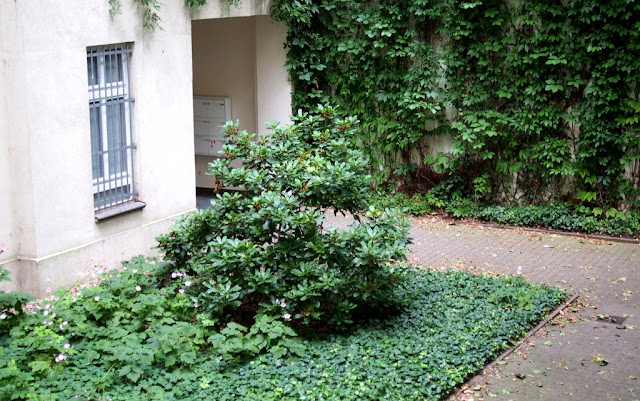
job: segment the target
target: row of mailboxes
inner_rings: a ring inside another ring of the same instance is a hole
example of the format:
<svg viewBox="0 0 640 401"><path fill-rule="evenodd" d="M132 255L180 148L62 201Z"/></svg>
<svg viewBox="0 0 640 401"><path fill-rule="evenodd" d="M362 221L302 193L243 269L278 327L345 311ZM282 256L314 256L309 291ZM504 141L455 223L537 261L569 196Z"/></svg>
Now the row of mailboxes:
<svg viewBox="0 0 640 401"><path fill-rule="evenodd" d="M199 155L216 156L220 156L220 152L226 142L223 138L223 127L225 123L231 119L231 98L207 97L198 96L194 98L194 136L195 154Z"/></svg>

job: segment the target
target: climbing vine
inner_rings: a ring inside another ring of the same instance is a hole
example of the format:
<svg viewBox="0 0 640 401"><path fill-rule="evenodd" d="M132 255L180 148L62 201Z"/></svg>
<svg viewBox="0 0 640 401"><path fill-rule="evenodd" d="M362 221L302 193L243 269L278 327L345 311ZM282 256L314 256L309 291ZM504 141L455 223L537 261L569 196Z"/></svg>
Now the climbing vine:
<svg viewBox="0 0 640 401"><path fill-rule="evenodd" d="M138 7L140 8L142 17L142 25L144 29L152 31L156 29L156 28L162 30L160 12L162 4L159 0L133 0ZM122 13L122 5L121 0L108 0L109 6L109 13L112 18ZM191 9L196 9L207 4L207 0L184 0L184 4ZM237 6L240 4L240 0L226 0L229 5Z"/></svg>
<svg viewBox="0 0 640 401"><path fill-rule="evenodd" d="M308 109L319 102L329 101L341 109L360 118L363 136L358 139L376 162L374 169L379 182L396 179L404 183L437 185L442 190L453 186L456 194L467 195L489 201L511 201L534 204L560 198L589 206L637 208L640 173L639 93L640 61L640 1L630 0L603 2L592 0L475 0L409 0L401 2L389 0L273 0L273 17L288 24L288 64L294 89L293 108ZM452 137L453 143L449 151L435 154L428 147L431 138Z"/></svg>
<svg viewBox="0 0 640 401"><path fill-rule="evenodd" d="M331 101L337 108L359 116L363 135L358 139L376 163L373 172L379 182L384 180L389 172L404 176L412 167L412 151L422 151L424 137L441 133L445 126L443 97L439 82L441 73L435 48L437 20L434 9L417 1L400 2L392 0L373 2L352 0L342 1L295 1L281 0L275 2L272 11L274 18L284 22L289 26L287 42L289 49L288 63L294 88L293 98L294 108L310 108L317 102Z"/></svg>
<svg viewBox="0 0 640 401"><path fill-rule="evenodd" d="M435 186L439 195L460 196L491 202L540 203L552 200L570 201L583 206L622 210L638 208L640 173L640 84L640 0L618 0L607 2L592 0L272 0L272 17L287 24L288 67L293 87L293 109L313 109L318 103L329 103L346 114L359 116L361 135L356 139L373 161L372 173L378 183L389 183L412 190L425 190ZM160 28L160 0L134 0L142 10L142 24L149 29ZM447 151L436 152L431 144L444 140L453 141ZM109 0L111 15L121 13L121 0ZM183 0L191 9L203 6L207 0ZM226 0L237 6L240 0Z"/></svg>

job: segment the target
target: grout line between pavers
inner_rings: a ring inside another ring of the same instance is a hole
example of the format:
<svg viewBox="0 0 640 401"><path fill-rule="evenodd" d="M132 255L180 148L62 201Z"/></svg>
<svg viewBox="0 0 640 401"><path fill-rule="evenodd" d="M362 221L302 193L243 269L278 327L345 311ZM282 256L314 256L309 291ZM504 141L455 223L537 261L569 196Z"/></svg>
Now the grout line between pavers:
<svg viewBox="0 0 640 401"><path fill-rule="evenodd" d="M567 308L581 296L579 294L575 294L563 304L555 309L552 313L533 328L527 332L523 338L515 345L509 348L493 361L484 367L476 376L466 383L451 396L453 397L457 396L464 387L471 388L481 383L479 383L484 377L484 373L487 372L497 364L516 350L528 339L536 333L550 321Z"/></svg>

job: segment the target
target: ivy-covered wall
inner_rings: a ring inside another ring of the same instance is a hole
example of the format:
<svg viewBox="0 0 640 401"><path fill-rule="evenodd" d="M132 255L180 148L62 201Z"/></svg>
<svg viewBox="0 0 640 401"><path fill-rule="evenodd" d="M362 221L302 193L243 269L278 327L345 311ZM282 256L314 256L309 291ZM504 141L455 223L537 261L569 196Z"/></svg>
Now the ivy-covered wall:
<svg viewBox="0 0 640 401"><path fill-rule="evenodd" d="M346 113L359 116L362 132L361 143L374 161L378 182L391 181L423 189L438 184L443 189L491 201L515 201L532 204L560 199L596 206L637 209L640 172L639 88L640 68L640 1L620 0L603 2L595 0L377 0L273 0L272 16L288 25L289 68L294 89L293 108L309 109L318 103L329 101ZM449 152L434 155L427 146L429 140L447 135L454 139Z"/></svg>

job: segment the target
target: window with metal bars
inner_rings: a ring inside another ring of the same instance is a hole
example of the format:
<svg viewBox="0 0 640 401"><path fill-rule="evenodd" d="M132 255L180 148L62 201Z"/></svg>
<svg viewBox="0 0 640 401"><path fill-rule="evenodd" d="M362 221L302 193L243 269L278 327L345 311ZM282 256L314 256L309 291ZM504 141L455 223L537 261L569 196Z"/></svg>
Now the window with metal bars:
<svg viewBox="0 0 640 401"><path fill-rule="evenodd" d="M94 207L97 211L132 200L136 195L134 185L133 150L135 146L132 141L130 104L133 100L130 95L129 76L129 63L132 51L131 44L118 44L87 48L88 88L88 98L89 104Z"/></svg>

